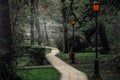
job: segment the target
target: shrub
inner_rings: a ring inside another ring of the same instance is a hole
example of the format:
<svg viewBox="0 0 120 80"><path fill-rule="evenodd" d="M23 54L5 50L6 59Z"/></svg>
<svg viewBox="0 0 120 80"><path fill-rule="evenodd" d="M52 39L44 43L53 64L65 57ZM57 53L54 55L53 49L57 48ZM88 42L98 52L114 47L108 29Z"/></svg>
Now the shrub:
<svg viewBox="0 0 120 80"><path fill-rule="evenodd" d="M68 48L69 48L74 45L74 52L78 52L84 50L87 46L87 42L85 37L84 34L79 31L76 31L74 34L74 44L72 43L73 39L73 37L72 32L69 32L68 35ZM57 46L60 51L63 51L63 43L64 45L63 38L63 34L60 34L56 36L56 40L55 41Z"/></svg>
<svg viewBox="0 0 120 80"><path fill-rule="evenodd" d="M35 47L37 48L31 48L30 53L30 58L31 58L36 61L35 62L34 64L37 65L43 65L44 64L45 56L45 49L43 48L39 48Z"/></svg>

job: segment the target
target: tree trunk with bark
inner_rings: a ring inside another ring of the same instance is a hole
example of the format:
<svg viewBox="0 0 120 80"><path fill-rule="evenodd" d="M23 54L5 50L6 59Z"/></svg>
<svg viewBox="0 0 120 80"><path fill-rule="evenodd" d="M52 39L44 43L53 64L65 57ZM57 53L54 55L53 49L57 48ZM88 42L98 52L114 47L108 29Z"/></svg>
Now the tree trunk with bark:
<svg viewBox="0 0 120 80"><path fill-rule="evenodd" d="M5 54L6 52L6 57L3 58L3 60L8 60L6 61L9 65L11 63L10 60L11 62L10 57L11 59L11 54L10 54L12 50L11 46L12 48L12 37L10 23L9 9L8 0L0 0L0 49L2 49L6 51Z"/></svg>
<svg viewBox="0 0 120 80"><path fill-rule="evenodd" d="M21 80L16 76L16 72L15 74L14 71L12 63L13 58L12 47L12 35L11 31L10 22L9 9L8 0L0 0L0 52L1 50L0 55L0 80Z"/></svg>
<svg viewBox="0 0 120 80"><path fill-rule="evenodd" d="M105 27L101 22L99 25L99 33L102 47L102 49L100 53L103 54L107 54L110 49L109 46L106 33L105 31Z"/></svg>
<svg viewBox="0 0 120 80"><path fill-rule="evenodd" d="M68 52L68 35L67 37L68 32L67 28L66 19L67 15L66 14L65 4L65 0L61 0L62 4L62 11L61 9L63 18L63 24L62 22L63 26L63 52L66 53Z"/></svg>
<svg viewBox="0 0 120 80"><path fill-rule="evenodd" d="M31 0L31 5L30 3L31 7L30 5L31 9L31 45L34 45L34 10L35 12L34 7L34 0Z"/></svg>
<svg viewBox="0 0 120 80"><path fill-rule="evenodd" d="M35 17L35 25L38 35L37 42L38 40L38 45L41 45L41 38L40 27L40 23L38 18L39 14L39 10L38 12L39 9L38 8L39 0L35 0L35 9L36 7L35 12L36 16Z"/></svg>

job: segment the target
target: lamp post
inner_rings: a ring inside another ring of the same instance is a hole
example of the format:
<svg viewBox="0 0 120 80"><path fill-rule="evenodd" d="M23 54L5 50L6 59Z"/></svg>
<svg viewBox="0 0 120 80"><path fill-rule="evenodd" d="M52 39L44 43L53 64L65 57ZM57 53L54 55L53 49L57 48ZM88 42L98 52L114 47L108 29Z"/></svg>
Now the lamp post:
<svg viewBox="0 0 120 80"><path fill-rule="evenodd" d="M91 77L94 79L101 79L101 77L99 73L99 65L98 52L98 39L97 41L98 37L98 22L97 24L98 20L97 22L98 14L98 13L100 9L100 5L98 1L94 1L93 4L93 10L95 13L95 23L96 33L95 38L96 48L95 46L96 58L95 56L96 60L95 58L94 69L94 75Z"/></svg>
<svg viewBox="0 0 120 80"><path fill-rule="evenodd" d="M72 39L72 48L71 59L71 63L75 64L73 63L75 63L75 57L73 49L74 47L74 27L76 23L76 20L74 18L71 22L73 28Z"/></svg>

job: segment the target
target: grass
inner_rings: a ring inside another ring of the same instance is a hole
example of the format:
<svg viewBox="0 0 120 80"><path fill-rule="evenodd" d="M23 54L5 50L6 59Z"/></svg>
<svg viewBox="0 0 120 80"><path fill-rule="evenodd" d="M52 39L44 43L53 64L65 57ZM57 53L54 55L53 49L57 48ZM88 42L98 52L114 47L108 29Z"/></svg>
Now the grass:
<svg viewBox="0 0 120 80"><path fill-rule="evenodd" d="M87 73L87 74L90 79L91 80L93 80L91 78L94 73L94 67L95 53L93 52L84 52L82 53L77 53L75 54L75 58L76 64L71 64L71 61L69 59L68 54L58 54L57 56L66 62L73 66L79 70L84 72ZM120 79L119 75L114 73L109 70L110 66L109 66L105 63L110 59L111 55L107 54L101 55L103 54L99 54L99 59L100 69L100 73L103 80L120 80Z"/></svg>
<svg viewBox="0 0 120 80"><path fill-rule="evenodd" d="M51 49L50 48L46 48L45 50L45 54L51 53Z"/></svg>
<svg viewBox="0 0 120 80"><path fill-rule="evenodd" d="M52 47L56 47L56 45L55 41L50 41L50 46Z"/></svg>
<svg viewBox="0 0 120 80"><path fill-rule="evenodd" d="M60 77L58 71L55 69L51 67L50 68L46 68L34 69L23 70L19 70L17 71L17 75L23 80L59 80Z"/></svg>
<svg viewBox="0 0 120 80"><path fill-rule="evenodd" d="M48 67L50 68L45 68L33 69L19 70L18 69L17 74L21 79L22 80L59 80L60 79L60 75L58 71L54 68L52 67ZM17 58L20 59L19 62L18 66L25 66L29 64L29 66L31 66L35 65L29 62L31 59L29 56L24 56L26 57ZM47 54L51 52L51 49L45 49L45 54ZM48 61L46 59L44 62L46 63L45 61ZM50 63L47 62L47 63L48 64Z"/></svg>

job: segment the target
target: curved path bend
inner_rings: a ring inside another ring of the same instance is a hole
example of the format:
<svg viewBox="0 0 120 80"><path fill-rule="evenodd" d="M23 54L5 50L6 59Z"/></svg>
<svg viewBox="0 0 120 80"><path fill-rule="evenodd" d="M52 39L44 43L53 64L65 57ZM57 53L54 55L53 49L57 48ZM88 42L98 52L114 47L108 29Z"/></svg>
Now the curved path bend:
<svg viewBox="0 0 120 80"><path fill-rule="evenodd" d="M59 50L55 48L49 47L46 48L51 48L52 50L50 54L46 54L46 57L49 61L61 74L61 79L59 80L88 80L88 78L86 74L80 71L79 71L66 63L62 61L62 60L55 56L55 55L59 53Z"/></svg>

